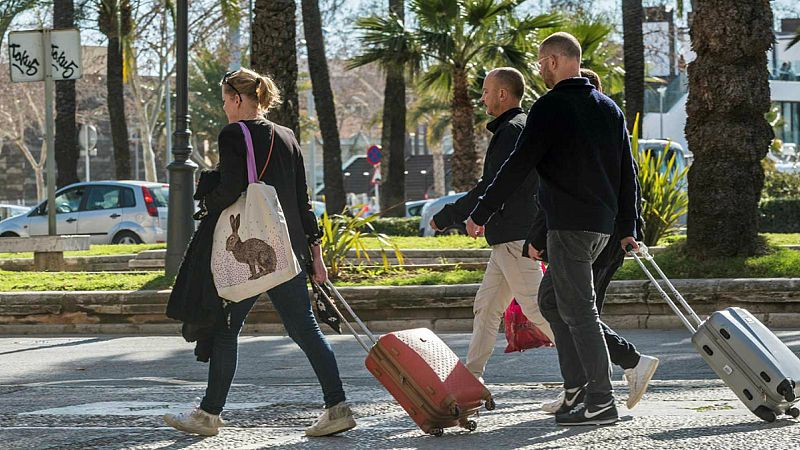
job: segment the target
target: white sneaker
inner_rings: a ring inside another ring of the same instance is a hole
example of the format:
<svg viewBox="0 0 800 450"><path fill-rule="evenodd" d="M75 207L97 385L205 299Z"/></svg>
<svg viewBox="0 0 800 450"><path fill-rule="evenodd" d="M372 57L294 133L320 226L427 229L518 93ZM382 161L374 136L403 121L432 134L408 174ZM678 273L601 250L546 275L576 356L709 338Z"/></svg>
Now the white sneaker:
<svg viewBox="0 0 800 450"><path fill-rule="evenodd" d="M624 376L628 384L629 390L629 395L626 404L628 409L633 409L641 399L647 389L648 385L656 370L659 363L659 359L651 356L641 355L639 363L633 368L624 370Z"/></svg>
<svg viewBox="0 0 800 450"><path fill-rule="evenodd" d="M543 405L539 408L543 411L549 414L555 414L561 407L564 402L565 398L565 391L562 389L557 399L547 403L541 404Z"/></svg>
<svg viewBox="0 0 800 450"><path fill-rule="evenodd" d="M351 429L356 426L352 411L348 405L343 401L331 407L326 409L324 413L318 418L312 426L306 429L305 435L316 437L327 436L343 432Z"/></svg>
<svg viewBox="0 0 800 450"><path fill-rule="evenodd" d="M219 429L225 425L220 416L207 413L198 407L191 410L176 415L172 414L165 414L162 419L169 425L178 430L205 436L215 436L219 433Z"/></svg>

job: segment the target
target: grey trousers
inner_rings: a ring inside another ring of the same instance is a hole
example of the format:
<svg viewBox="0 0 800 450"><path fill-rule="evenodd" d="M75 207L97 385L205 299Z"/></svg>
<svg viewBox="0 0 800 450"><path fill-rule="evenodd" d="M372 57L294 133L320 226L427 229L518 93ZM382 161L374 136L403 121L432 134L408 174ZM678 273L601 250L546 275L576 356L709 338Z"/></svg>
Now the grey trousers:
<svg viewBox="0 0 800 450"><path fill-rule="evenodd" d="M609 235L594 232L565 230L548 230L547 247L550 264L540 285L539 302L541 312L550 324L554 337L565 389L587 385L586 403L596 405L605 403L613 399L611 380L611 368L608 352L595 302L595 293L593 282L592 264L608 242Z"/></svg>

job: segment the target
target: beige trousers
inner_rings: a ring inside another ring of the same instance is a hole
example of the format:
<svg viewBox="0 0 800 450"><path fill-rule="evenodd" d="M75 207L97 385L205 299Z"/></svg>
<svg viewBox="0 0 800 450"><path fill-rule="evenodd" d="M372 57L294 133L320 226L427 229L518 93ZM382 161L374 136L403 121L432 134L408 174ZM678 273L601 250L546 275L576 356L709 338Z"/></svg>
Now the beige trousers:
<svg viewBox="0 0 800 450"><path fill-rule="evenodd" d="M519 303L525 316L553 341L553 334L549 325L540 312L538 304L538 290L543 275L540 262L522 256L523 241L515 241L492 246L491 254L483 280L475 298L473 332L469 347L466 366L476 377L482 377L486 364L493 352L499 327L505 310L513 297Z"/></svg>

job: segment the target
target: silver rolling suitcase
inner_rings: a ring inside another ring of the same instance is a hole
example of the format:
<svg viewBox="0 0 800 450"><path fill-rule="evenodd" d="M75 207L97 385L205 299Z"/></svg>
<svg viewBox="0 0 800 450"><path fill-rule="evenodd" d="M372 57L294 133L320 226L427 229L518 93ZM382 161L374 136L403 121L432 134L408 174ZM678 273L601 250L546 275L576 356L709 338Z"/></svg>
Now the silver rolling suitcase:
<svg viewBox="0 0 800 450"><path fill-rule="evenodd" d="M692 342L695 348L716 373L734 392L741 401L758 417L772 423L778 415L786 414L796 418L800 415L800 410L794 406L800 393L800 359L761 322L745 309L732 307L712 313L708 319L702 321L657 265L645 246L640 244L640 255L633 254L634 258L667 303L692 333ZM684 314L649 271L642 259L649 262L689 315Z"/></svg>

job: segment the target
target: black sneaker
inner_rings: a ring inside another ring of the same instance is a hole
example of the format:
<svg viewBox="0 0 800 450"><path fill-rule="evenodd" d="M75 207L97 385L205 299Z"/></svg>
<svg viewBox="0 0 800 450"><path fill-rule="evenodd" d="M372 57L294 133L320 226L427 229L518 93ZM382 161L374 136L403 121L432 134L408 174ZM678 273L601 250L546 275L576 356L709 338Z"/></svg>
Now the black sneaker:
<svg viewBox="0 0 800 450"><path fill-rule="evenodd" d="M618 413L613 399L604 405L591 405L581 404L574 408L570 411L556 415L556 421L558 425L565 426L596 425L605 425L617 422L619 419Z"/></svg>
<svg viewBox="0 0 800 450"><path fill-rule="evenodd" d="M564 399L561 405L555 412L556 415L567 413L577 406L584 402L586 392L585 387L582 386L573 391L571 390L564 390Z"/></svg>

